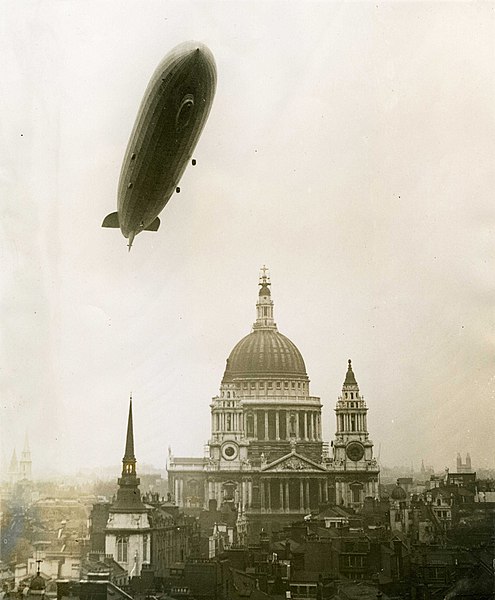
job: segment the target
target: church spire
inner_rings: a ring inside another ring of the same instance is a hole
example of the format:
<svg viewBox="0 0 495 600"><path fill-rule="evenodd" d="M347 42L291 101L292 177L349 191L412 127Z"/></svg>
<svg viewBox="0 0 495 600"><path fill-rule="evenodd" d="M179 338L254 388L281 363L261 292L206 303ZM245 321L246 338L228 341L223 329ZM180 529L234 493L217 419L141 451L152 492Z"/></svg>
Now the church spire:
<svg viewBox="0 0 495 600"><path fill-rule="evenodd" d="M126 471L125 470L126 464L133 464L135 474L135 466L136 460L134 452L133 420L132 411L132 395L131 393L129 408L127 430L126 440L125 451L123 459L123 475Z"/></svg>
<svg viewBox="0 0 495 600"><path fill-rule="evenodd" d="M257 311L257 319L253 326L253 329L277 329L273 316L273 302L271 299L271 286L270 277L268 272L268 268L264 265L261 269L259 280L259 287L260 285L258 301L256 305Z"/></svg>
<svg viewBox="0 0 495 600"><path fill-rule="evenodd" d="M31 452L30 451L27 431L26 430L24 445L19 462L19 471L20 479L24 479L31 480L32 470Z"/></svg>
<svg viewBox="0 0 495 600"><path fill-rule="evenodd" d="M131 509L136 510L144 509L141 499L139 487L140 481L136 474L136 460L134 452L133 420L132 405L132 394L130 397L126 439L124 456L122 460L122 474L118 481L119 488L117 492L117 497L113 508L127 510Z"/></svg>

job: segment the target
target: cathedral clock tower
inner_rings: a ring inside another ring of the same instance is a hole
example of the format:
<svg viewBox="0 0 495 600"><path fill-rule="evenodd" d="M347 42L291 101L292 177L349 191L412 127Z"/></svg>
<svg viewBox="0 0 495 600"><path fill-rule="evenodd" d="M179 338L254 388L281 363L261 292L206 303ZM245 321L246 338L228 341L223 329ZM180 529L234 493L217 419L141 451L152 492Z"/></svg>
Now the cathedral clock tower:
<svg viewBox="0 0 495 600"><path fill-rule="evenodd" d="M376 497L378 493L378 476L379 468L373 457L373 444L369 437L367 425L367 408L364 398L361 394L349 358L347 371L341 394L338 399L335 411L337 423L335 439L333 445L335 470L341 473L336 480L336 500L338 504L342 504L356 508L361 506L366 496Z"/></svg>

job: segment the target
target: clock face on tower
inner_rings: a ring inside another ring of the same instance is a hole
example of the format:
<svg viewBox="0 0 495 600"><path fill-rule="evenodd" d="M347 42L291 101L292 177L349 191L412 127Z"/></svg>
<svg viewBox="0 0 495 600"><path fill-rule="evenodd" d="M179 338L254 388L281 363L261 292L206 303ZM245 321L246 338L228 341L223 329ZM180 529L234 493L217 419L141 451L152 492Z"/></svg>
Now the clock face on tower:
<svg viewBox="0 0 495 600"><path fill-rule="evenodd" d="M227 460L233 460L237 457L238 453L238 449L237 445L231 442L228 442L222 446L222 450L221 450L223 458Z"/></svg>
<svg viewBox="0 0 495 600"><path fill-rule="evenodd" d="M346 448L347 457L351 460L355 462L361 460L364 454L364 449L363 445L359 442L354 441L349 443Z"/></svg>

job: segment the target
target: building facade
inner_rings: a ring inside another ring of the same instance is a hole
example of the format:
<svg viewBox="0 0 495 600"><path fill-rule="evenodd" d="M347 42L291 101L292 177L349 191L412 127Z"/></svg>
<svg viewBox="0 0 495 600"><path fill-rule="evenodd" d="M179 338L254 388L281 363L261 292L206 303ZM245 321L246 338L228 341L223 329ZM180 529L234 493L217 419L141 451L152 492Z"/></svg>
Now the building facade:
<svg viewBox="0 0 495 600"><path fill-rule="evenodd" d="M369 438L367 427L367 407L360 391L349 360L342 392L336 404L337 427L331 456L322 438L321 400L310 393L310 383L302 355L292 341L279 332L275 322L270 280L264 267L260 277L256 319L251 332L236 344L229 356L218 394L211 401L211 436L209 440L207 456L203 458L181 458L170 455L168 467L169 485L177 504L184 509L206 508L212 499L219 507L227 503L232 506L254 537L262 528L275 530L325 504L337 504L360 509L366 497L378 495L379 468L373 457L373 444Z"/></svg>

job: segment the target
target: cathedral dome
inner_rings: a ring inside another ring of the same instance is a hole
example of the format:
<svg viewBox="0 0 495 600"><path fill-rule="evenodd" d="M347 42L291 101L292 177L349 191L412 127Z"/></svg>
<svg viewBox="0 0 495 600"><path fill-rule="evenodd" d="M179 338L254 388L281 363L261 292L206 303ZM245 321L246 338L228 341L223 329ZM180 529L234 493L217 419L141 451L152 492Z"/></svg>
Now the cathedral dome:
<svg viewBox="0 0 495 600"><path fill-rule="evenodd" d="M293 342L275 329L256 329L239 341L230 353L223 379L224 382L231 381L235 378L301 378L308 380L304 361L300 352Z"/></svg>
<svg viewBox="0 0 495 600"><path fill-rule="evenodd" d="M236 379L296 379L308 381L305 365L301 354L293 342L285 336L279 333L273 317L273 301L271 297L270 282L266 267L263 267L259 282L260 289L256 306L257 318L253 326L252 332L240 340L230 353L223 378L222 383L229 383Z"/></svg>

